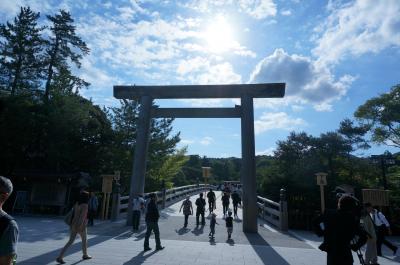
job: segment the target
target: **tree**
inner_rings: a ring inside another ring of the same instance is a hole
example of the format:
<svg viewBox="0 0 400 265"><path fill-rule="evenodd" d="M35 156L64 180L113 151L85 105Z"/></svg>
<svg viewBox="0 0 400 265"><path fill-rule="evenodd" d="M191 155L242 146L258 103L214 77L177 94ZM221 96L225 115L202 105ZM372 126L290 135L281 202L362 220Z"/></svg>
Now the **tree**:
<svg viewBox="0 0 400 265"><path fill-rule="evenodd" d="M7 22L6 25L0 25L0 39L3 39L0 48L0 61L1 65L0 76L0 85L11 91L11 96L20 91L37 90L40 86L41 80L43 73L43 47L45 40L41 37L41 33L44 27L38 27L37 23L40 13L35 13L28 7L21 7L20 12L14 20L14 23Z"/></svg>
<svg viewBox="0 0 400 265"><path fill-rule="evenodd" d="M354 122L349 119L344 119L340 124L340 128L338 129L338 133L340 133L347 141L352 147L352 151L354 151L360 149L366 149L370 148L370 146L366 140L364 138L365 134L369 131L369 126L363 125L358 126L354 125Z"/></svg>
<svg viewBox="0 0 400 265"><path fill-rule="evenodd" d="M45 99L49 99L50 90L55 87L52 86L58 84L57 79L67 80L67 88L69 91L78 90L83 87L87 87L89 84L72 74L68 62L68 60L72 61L78 69L80 68L83 55L87 55L90 51L86 44L75 32L76 28L73 24L74 21L71 16L70 13L64 10L60 10L60 13L53 16L48 15L47 17L52 24L50 28L52 35L48 43L48 47L46 51L47 73L45 88Z"/></svg>
<svg viewBox="0 0 400 265"><path fill-rule="evenodd" d="M400 147L400 84L392 87L390 92L368 100L362 105L358 107L358 108L354 115L363 126L368 126L372 134L372 141L379 144L385 144L391 146Z"/></svg>

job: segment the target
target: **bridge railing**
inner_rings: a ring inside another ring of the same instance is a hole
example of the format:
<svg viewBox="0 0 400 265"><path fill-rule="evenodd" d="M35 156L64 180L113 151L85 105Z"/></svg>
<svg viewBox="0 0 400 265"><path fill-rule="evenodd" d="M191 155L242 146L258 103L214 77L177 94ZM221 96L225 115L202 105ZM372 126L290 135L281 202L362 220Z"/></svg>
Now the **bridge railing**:
<svg viewBox="0 0 400 265"><path fill-rule="evenodd" d="M259 211L259 216L266 221L270 223L279 229L283 231L288 231L288 216L286 196L286 192L283 188L280 191L280 202L275 202L266 198L260 197L262 196L257 196L257 203Z"/></svg>
<svg viewBox="0 0 400 265"><path fill-rule="evenodd" d="M156 193L158 199L157 203L162 205L164 208L167 203L171 203L186 196L206 190L210 188L215 188L214 186L207 184L197 184L193 185L190 185L172 188L170 189L166 189L164 194L164 191L157 191L149 193L144 193L144 198L147 199L151 193ZM121 214L127 212L129 201L129 196L120 196L119 201L115 206L119 210L115 211L118 213L111 219L116 219Z"/></svg>

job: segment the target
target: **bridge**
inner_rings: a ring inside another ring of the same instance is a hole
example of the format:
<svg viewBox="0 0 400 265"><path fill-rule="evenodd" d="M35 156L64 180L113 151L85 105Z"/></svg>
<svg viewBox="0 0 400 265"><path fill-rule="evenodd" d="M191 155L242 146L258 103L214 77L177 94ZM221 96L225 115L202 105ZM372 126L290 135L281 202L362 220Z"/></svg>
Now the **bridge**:
<svg viewBox="0 0 400 265"><path fill-rule="evenodd" d="M239 219L235 220L234 224L232 240L227 240L226 228L222 215L221 193L217 191L217 222L215 240L210 240L208 236L209 230L209 217L207 217L205 226L195 227L195 217L190 215L188 229L183 228L183 215L178 211L184 197L191 194L192 203L198 197L198 193L208 188L193 185L177 188L173 191L169 191L169 198L164 209L160 210L161 215L159 223L162 244L166 247L161 251L155 251L153 235L149 242L153 250L148 252L143 252L143 245L145 226L142 219L139 233L133 233L124 218L124 206L122 202L120 209L122 213L116 221L97 221L94 227L88 227L88 238L89 254L93 256L92 260L82 262L81 243L78 238L68 251L64 259L69 264L120 265L148 264L181 265L227 264L231 265L244 264L298 265L325 264L326 260L325 253L317 249L321 240L308 231L282 231L279 227L280 203L271 201L258 197L259 212L258 225L258 233L246 233L242 231L242 208L239 208ZM42 265L51 264L56 264L54 260L68 239L68 229L61 218L26 217L17 217L21 234L18 251L18 264L27 265L38 264ZM386 265L398 264L400 257L392 257L392 253L384 252L385 258L380 258L379 263ZM390 239L400 244L400 238L394 238ZM270 218L277 220L269 223ZM158 208L162 208L161 200ZM355 256L355 264L359 264Z"/></svg>

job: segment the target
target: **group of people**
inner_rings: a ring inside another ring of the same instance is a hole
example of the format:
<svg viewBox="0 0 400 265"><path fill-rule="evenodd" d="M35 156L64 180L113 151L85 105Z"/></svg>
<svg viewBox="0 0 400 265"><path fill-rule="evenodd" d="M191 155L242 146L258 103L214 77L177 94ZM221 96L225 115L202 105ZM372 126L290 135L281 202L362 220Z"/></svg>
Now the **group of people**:
<svg viewBox="0 0 400 265"><path fill-rule="evenodd" d="M241 203L241 198L238 192L234 191L231 195L228 191L225 191L221 198L223 210L223 217L225 220L228 235L228 239L231 239L233 228L233 221L232 212L229 207L230 203L230 198L232 198L233 207L234 211L234 217L238 219L238 207ZM214 211L216 208L216 196L213 190L211 188L206 196L208 200L210 219L210 231L209 236L212 240L214 238L215 230L215 225L218 224L216 220L216 215ZM205 224L205 214L206 202L201 192L195 202L196 208L196 226L202 225L203 227ZM188 219L190 215L193 215L193 206L189 196L183 201L179 211L181 213L183 208L184 222L183 228L187 228L188 224Z"/></svg>
<svg viewBox="0 0 400 265"><path fill-rule="evenodd" d="M378 256L382 256L382 244L386 244L393 252L394 256L398 248L385 239L385 234L391 234L389 223L383 213L373 208L370 203L366 203L362 210L357 199L350 195L342 195L338 202L338 208L335 210L329 210L317 218L314 224L317 235L325 237L322 243L319 247L321 251L327 251L327 265L349 265L353 264L352 250L357 252L359 258L362 264L378 265ZM367 244L364 255L361 251L361 247Z"/></svg>

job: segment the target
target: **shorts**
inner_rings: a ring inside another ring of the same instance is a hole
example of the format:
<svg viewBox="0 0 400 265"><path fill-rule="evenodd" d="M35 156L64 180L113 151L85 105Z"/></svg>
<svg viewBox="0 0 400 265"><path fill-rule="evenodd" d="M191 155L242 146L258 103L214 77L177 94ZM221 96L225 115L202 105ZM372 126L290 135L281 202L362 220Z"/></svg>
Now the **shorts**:
<svg viewBox="0 0 400 265"><path fill-rule="evenodd" d="M233 227L227 227L227 231L228 233L232 233L233 231Z"/></svg>

